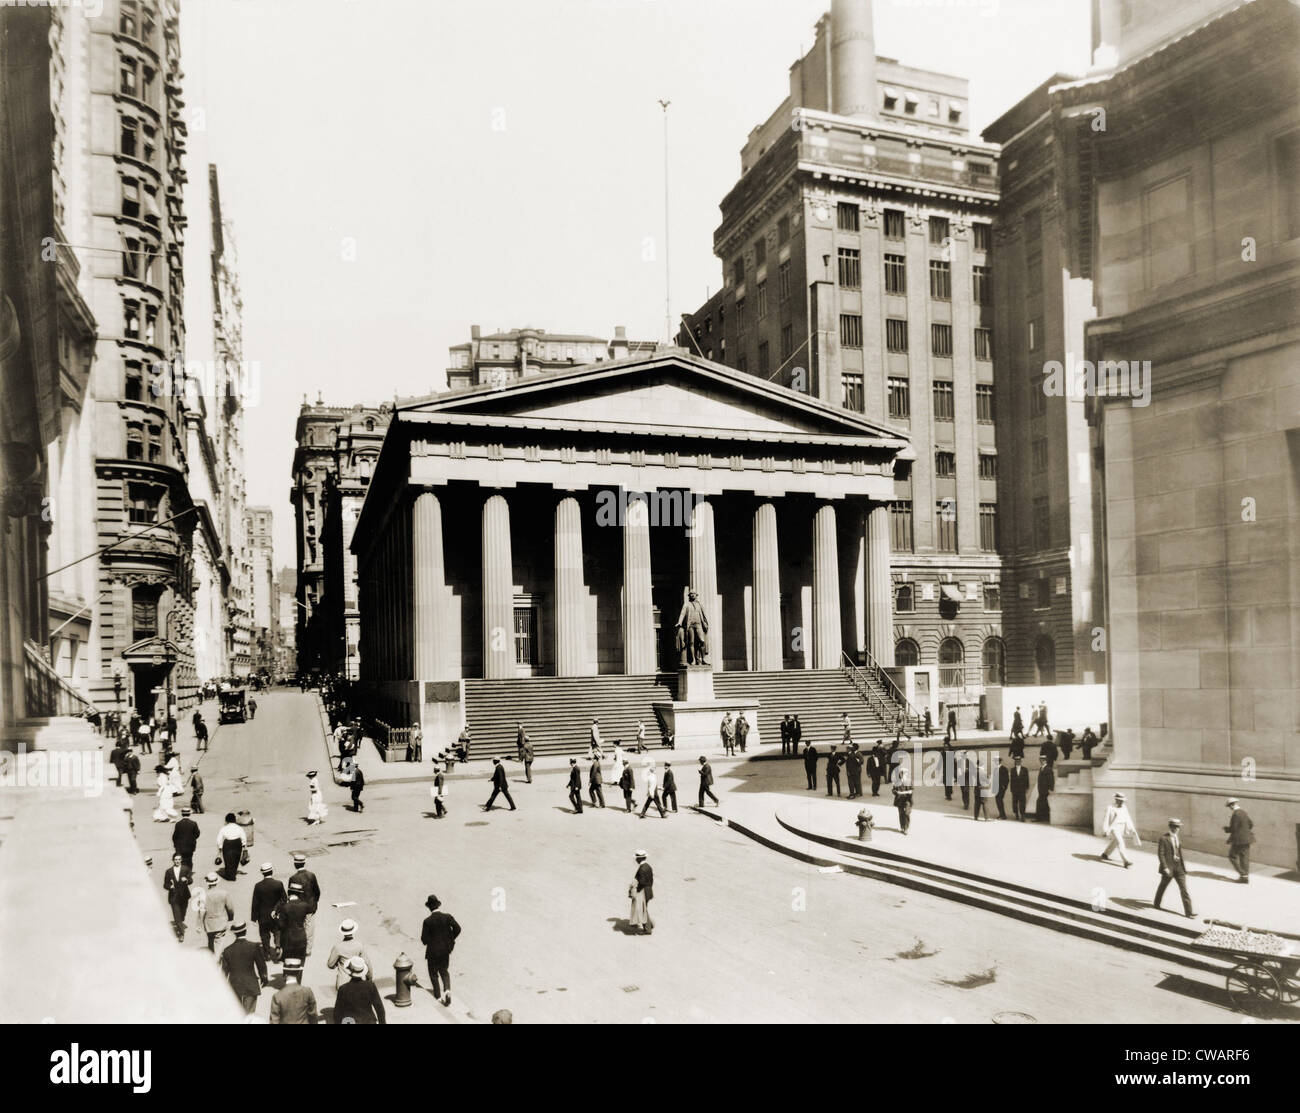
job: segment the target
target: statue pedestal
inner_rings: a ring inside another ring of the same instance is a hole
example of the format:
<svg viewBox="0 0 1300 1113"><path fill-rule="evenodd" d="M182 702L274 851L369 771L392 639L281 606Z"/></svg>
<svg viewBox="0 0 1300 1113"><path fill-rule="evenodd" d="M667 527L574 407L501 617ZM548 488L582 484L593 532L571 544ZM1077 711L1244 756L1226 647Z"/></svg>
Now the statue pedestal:
<svg viewBox="0 0 1300 1113"><path fill-rule="evenodd" d="M747 738L747 753L755 751L761 742L757 723L759 702L755 700L721 701L715 699L712 666L681 666L678 678L678 700L654 704L655 711L674 733L676 749L688 752L722 754L720 729L725 713L730 711L734 719L742 710L751 728Z"/></svg>
<svg viewBox="0 0 1300 1113"><path fill-rule="evenodd" d="M710 702L714 700L713 670L710 665L688 665L680 668L678 676L678 702L687 703Z"/></svg>

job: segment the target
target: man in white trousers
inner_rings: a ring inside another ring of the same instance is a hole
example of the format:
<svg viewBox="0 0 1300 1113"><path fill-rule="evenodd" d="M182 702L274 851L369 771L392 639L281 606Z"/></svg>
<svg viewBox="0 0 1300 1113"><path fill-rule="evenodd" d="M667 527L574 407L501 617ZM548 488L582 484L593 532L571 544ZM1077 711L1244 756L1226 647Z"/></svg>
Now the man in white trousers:
<svg viewBox="0 0 1300 1113"><path fill-rule="evenodd" d="M1116 850L1125 869L1131 867L1132 863L1125 854L1126 840L1131 841L1134 846L1140 845L1140 840L1131 816L1127 809L1124 793L1116 793L1104 819L1102 834L1109 839L1101 855L1101 859L1109 862L1111 853Z"/></svg>

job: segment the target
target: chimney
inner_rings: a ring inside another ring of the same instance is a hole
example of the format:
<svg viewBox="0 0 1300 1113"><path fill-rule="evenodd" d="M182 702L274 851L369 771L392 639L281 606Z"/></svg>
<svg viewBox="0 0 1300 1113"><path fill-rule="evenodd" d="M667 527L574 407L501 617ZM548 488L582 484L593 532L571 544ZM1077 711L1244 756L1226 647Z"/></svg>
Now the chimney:
<svg viewBox="0 0 1300 1113"><path fill-rule="evenodd" d="M616 326L615 329L614 339L611 343L611 358L616 360L629 357L629 346L626 334L626 326Z"/></svg>
<svg viewBox="0 0 1300 1113"><path fill-rule="evenodd" d="M831 21L832 102L831 111L839 116L875 117L877 113L876 58L874 42L872 0L832 0Z"/></svg>
<svg viewBox="0 0 1300 1113"><path fill-rule="evenodd" d="M471 325L471 336L472 340L477 341L481 338L481 333L480 326L476 325Z"/></svg>

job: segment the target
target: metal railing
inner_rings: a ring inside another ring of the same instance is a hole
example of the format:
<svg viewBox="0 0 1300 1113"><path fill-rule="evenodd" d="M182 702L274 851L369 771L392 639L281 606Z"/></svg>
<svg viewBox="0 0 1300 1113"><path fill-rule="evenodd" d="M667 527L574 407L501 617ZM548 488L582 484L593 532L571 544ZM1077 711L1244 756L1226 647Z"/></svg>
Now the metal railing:
<svg viewBox="0 0 1300 1113"><path fill-rule="evenodd" d="M919 734L923 727L924 715L913 706L893 679L864 647L863 652L866 659L866 667L859 666L842 653L843 661L851 671L856 684L860 677L862 683L871 688L872 679L881 688L892 703L888 711L887 726L893 727L900 709L902 710L905 724L910 732Z"/></svg>
<svg viewBox="0 0 1300 1113"><path fill-rule="evenodd" d="M374 720L375 725L382 736L375 740L378 745L386 751L401 750L406 750L406 760L413 761L413 737L417 728L413 726L403 727L395 727L381 720Z"/></svg>
<svg viewBox="0 0 1300 1113"><path fill-rule="evenodd" d="M93 705L71 686L65 678L61 677L47 660L40 646L29 640L24 640L24 681L28 717L46 717L78 715L94 710Z"/></svg>

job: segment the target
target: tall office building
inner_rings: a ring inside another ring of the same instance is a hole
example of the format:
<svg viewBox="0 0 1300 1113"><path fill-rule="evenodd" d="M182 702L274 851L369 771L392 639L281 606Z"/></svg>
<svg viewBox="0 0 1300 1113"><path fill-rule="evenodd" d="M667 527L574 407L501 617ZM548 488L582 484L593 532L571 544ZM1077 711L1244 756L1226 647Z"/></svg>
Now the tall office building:
<svg viewBox="0 0 1300 1113"><path fill-rule="evenodd" d="M279 620L272 537L273 513L269 507L249 506L245 516L249 555L250 577L251 669L271 672L275 670L277 661L276 640Z"/></svg>
<svg viewBox="0 0 1300 1113"><path fill-rule="evenodd" d="M969 136L966 80L910 67L875 54L870 0L837 0L818 25L813 48L790 68L790 95L749 137L741 153L741 179L723 200L713 248L724 268L724 288L685 321L678 343L693 352L905 431L914 450L896 466L891 507L893 634L878 656L879 665L938 665L938 698L972 723L985 688L1003 684L1005 665L1001 607L1000 514L995 430L992 227L999 195L998 148ZM867 640L858 637L855 652L865 655Z"/></svg>
<svg viewBox="0 0 1300 1113"><path fill-rule="evenodd" d="M551 333L539 328L523 328L484 334L478 325L471 327L471 341L450 348L446 376L448 389L454 390L486 385L505 384L514 380L564 368L609 360L652 354L658 345L652 341L628 341L625 326L616 326L612 340L583 334Z"/></svg>

